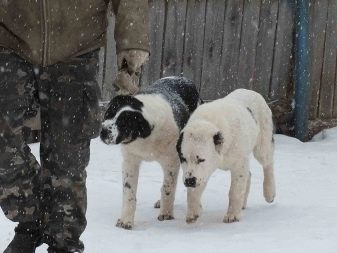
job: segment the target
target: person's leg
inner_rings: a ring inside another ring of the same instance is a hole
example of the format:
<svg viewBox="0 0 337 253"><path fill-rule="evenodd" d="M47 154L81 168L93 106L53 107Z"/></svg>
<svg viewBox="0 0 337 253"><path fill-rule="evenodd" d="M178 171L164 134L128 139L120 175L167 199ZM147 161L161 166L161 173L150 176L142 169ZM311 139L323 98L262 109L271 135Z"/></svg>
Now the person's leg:
<svg viewBox="0 0 337 253"><path fill-rule="evenodd" d="M40 215L40 166L31 152L29 146L23 141L22 131L23 121L35 116L38 110L35 98L35 83L33 67L18 56L5 49L0 48L0 206L7 218L15 222L19 222L14 239L8 247L5 252L34 252L37 245L37 241L41 238L40 225L41 218Z"/></svg>
<svg viewBox="0 0 337 253"><path fill-rule="evenodd" d="M85 216L87 204L86 195L86 173L85 169L89 162L90 150L89 152L90 139L98 135L100 125L98 99L99 90L96 80L96 75L98 68L98 56L97 51L75 59L68 63L63 63L42 69L39 80L41 112L41 165L43 170L46 214L48 213L45 235L49 246L48 252L82 252L84 247L79 238L87 225Z"/></svg>

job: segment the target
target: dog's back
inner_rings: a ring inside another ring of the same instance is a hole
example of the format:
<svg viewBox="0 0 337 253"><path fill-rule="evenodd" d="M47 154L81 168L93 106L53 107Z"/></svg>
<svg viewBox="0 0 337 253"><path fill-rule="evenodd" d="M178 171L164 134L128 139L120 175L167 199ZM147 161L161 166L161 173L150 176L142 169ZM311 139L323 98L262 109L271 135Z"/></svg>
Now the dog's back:
<svg viewBox="0 0 337 253"><path fill-rule="evenodd" d="M272 142L273 130L272 113L264 99L261 95L254 91L243 89L239 89L234 91L225 97L199 106L190 118L189 123L187 124L189 128L195 128L194 124L188 124L193 122L199 122L205 120L212 123L219 128L229 136L237 136L236 142L245 145L248 151L256 146L267 146ZM262 144L260 143L269 143L267 144Z"/></svg>
<svg viewBox="0 0 337 253"><path fill-rule="evenodd" d="M176 123L181 130L184 127L188 120L191 114L197 107L200 99L198 92L194 83L190 80L183 77L167 77L161 79L157 81L151 85L141 90L137 95L148 94L159 95L163 97L170 105L172 109Z"/></svg>
<svg viewBox="0 0 337 253"><path fill-rule="evenodd" d="M237 89L224 98L225 100L229 100L233 99L236 102L240 104L247 109L258 122L261 123L263 122L263 117L272 118L272 114L271 111L263 97L258 93L254 91L245 89Z"/></svg>

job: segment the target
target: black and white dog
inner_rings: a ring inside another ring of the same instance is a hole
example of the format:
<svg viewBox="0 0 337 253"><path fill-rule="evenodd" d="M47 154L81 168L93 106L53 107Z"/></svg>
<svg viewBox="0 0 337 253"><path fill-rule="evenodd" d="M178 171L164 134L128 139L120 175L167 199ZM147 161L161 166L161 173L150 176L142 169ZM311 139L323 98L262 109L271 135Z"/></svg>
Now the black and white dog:
<svg viewBox="0 0 337 253"><path fill-rule="evenodd" d="M177 181L180 165L179 157L175 148L179 135L180 130L184 127L193 111L197 108L199 101L199 94L193 82L181 77L167 77L157 81L134 96L116 96L110 103L105 115L101 133L101 138L105 144L122 144L123 164L123 204L121 218L117 221L117 226L126 229L132 229L134 222L134 218L136 206L136 195L139 172L139 168L142 161L157 161L162 166L164 173L164 179L161 191L160 209L159 220L168 220L173 219L173 208Z"/></svg>

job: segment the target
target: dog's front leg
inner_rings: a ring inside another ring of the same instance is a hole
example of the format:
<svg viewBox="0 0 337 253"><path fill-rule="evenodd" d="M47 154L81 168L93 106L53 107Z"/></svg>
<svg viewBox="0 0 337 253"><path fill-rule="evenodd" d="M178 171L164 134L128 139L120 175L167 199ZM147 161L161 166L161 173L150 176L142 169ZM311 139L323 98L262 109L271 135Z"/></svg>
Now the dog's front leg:
<svg viewBox="0 0 337 253"><path fill-rule="evenodd" d="M123 197L122 212L121 217L115 226L131 230L134 224L134 219L136 207L136 199L139 171L141 160L134 157L126 156L123 162Z"/></svg>
<svg viewBox="0 0 337 253"><path fill-rule="evenodd" d="M247 208L248 196L250 191L251 181L251 172L249 172L248 178L247 180L245 194L244 201L242 209L246 209Z"/></svg>
<svg viewBox="0 0 337 253"><path fill-rule="evenodd" d="M174 205L175 195L177 183L178 174L179 174L180 163L178 159L177 158L175 162L162 162L161 164L163 169L164 175L164 179L163 184L161 189L160 212L159 217L158 215L158 220L162 221L165 220L170 220L174 219Z"/></svg>
<svg viewBox="0 0 337 253"><path fill-rule="evenodd" d="M186 222L189 223L193 223L197 221L197 220L200 216L202 211L201 198L203 192L206 186L206 183L201 183L195 188L190 188L190 186L187 190L187 211Z"/></svg>
<svg viewBox="0 0 337 253"><path fill-rule="evenodd" d="M229 205L227 213L225 216L223 222L228 223L239 221L241 217L241 210L244 205L247 187L247 184L249 176L249 161L248 159L239 166L231 170L231 184L229 194Z"/></svg>

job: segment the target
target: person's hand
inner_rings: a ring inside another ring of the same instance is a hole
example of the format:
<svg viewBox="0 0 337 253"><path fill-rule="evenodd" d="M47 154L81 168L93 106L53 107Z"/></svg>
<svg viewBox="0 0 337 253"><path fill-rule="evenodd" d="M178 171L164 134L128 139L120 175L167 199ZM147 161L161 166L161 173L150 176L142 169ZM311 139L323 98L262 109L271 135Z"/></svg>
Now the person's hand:
<svg viewBox="0 0 337 253"><path fill-rule="evenodd" d="M118 52L117 58L118 70L126 70L130 75L130 76L136 73L140 73L141 68L148 59L150 54L146 51L142 50L126 50L119 53Z"/></svg>
<svg viewBox="0 0 337 253"><path fill-rule="evenodd" d="M118 72L114 85L117 91L117 94L122 95L132 95L138 92L140 88L139 85L139 79L141 68L148 59L149 55L148 51L140 50L127 50L119 53L117 56Z"/></svg>
<svg viewBox="0 0 337 253"><path fill-rule="evenodd" d="M118 71L117 76L113 85L114 85L117 95L133 95L138 92L140 88L139 85L139 77L135 74L131 76L131 75L124 70L120 70L122 71Z"/></svg>

